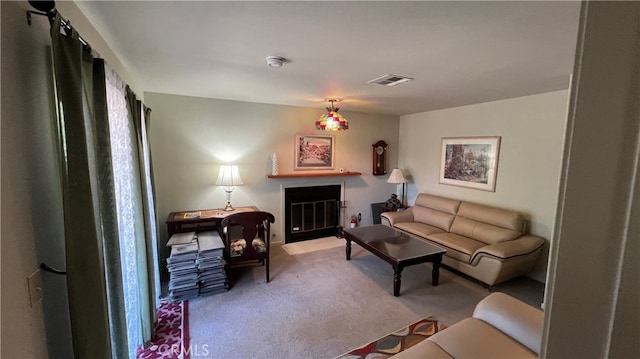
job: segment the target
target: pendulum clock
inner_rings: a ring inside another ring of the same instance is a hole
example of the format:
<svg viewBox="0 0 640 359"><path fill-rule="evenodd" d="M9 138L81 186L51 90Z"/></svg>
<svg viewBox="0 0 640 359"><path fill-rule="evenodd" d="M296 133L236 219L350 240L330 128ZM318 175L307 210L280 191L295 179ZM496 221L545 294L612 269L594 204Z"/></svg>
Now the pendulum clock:
<svg viewBox="0 0 640 359"><path fill-rule="evenodd" d="M384 175L387 173L386 168L386 157L387 143L381 140L372 145L373 149L373 153L372 174L375 175Z"/></svg>

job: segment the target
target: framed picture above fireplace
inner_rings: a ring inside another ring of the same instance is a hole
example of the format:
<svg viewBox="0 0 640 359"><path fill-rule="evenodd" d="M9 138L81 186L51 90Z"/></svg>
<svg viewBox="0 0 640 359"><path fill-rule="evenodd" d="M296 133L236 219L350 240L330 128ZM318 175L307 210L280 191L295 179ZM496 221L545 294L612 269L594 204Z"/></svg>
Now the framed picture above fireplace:
<svg viewBox="0 0 640 359"><path fill-rule="evenodd" d="M294 170L329 170L334 169L335 155L334 156L335 142L335 137L331 135L298 135L295 136L294 149L295 153L294 158Z"/></svg>

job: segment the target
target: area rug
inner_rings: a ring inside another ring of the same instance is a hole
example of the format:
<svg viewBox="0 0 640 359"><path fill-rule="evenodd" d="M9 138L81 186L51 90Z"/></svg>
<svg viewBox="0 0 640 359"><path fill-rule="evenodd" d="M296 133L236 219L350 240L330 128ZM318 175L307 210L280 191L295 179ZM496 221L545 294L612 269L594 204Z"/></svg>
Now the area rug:
<svg viewBox="0 0 640 359"><path fill-rule="evenodd" d="M331 237L326 237L310 240L306 240L298 242L293 243L283 244L282 247L289 255L294 255L307 253L338 247L344 247L346 243L345 239L333 236Z"/></svg>
<svg viewBox="0 0 640 359"><path fill-rule="evenodd" d="M189 343L188 308L188 301L177 302L173 303L162 299L160 307L157 311L158 321L152 341L146 348L140 347L137 352L137 359L156 359L160 358L167 359L189 359L192 349Z"/></svg>
<svg viewBox="0 0 640 359"><path fill-rule="evenodd" d="M334 359L380 359L387 358L411 347L417 344L445 328L435 319L429 316L372 342L357 348Z"/></svg>

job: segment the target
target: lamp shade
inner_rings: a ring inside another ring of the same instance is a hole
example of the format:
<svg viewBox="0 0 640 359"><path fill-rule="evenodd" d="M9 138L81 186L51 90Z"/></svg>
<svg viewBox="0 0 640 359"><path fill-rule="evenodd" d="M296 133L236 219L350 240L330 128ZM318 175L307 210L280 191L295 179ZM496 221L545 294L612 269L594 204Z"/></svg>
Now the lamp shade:
<svg viewBox="0 0 640 359"><path fill-rule="evenodd" d="M338 113L339 109L334 107L334 102L340 101L337 99L327 99L327 101L331 102L331 107L327 107L327 113L322 114L315 124L317 130L330 131L343 131L348 130L348 123L347 119Z"/></svg>
<svg viewBox="0 0 640 359"><path fill-rule="evenodd" d="M320 130L329 131L341 131L348 130L348 122L346 118L339 114L335 111L329 111L323 114L316 122L316 129Z"/></svg>
<svg viewBox="0 0 640 359"><path fill-rule="evenodd" d="M387 183L400 184L405 183L407 182L404 177L401 170L396 168L391 173L387 181Z"/></svg>
<svg viewBox="0 0 640 359"><path fill-rule="evenodd" d="M221 165L220 168L217 180L216 181L216 185L229 187L234 186L238 186L243 185L242 179L239 174L238 165Z"/></svg>

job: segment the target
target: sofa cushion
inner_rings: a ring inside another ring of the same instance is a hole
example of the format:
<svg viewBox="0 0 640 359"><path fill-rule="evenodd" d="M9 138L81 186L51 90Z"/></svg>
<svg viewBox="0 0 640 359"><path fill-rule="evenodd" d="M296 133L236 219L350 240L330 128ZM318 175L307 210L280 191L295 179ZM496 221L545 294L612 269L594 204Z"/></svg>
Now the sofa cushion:
<svg viewBox="0 0 640 359"><path fill-rule="evenodd" d="M433 342L427 339L422 341L411 347L406 349L395 355L391 357L397 359L414 359L418 358L441 359L454 359L449 354Z"/></svg>
<svg viewBox="0 0 640 359"><path fill-rule="evenodd" d="M519 213L509 210L468 202L462 202L458 211L458 215L467 218L519 232L523 232L525 223L523 216Z"/></svg>
<svg viewBox="0 0 640 359"><path fill-rule="evenodd" d="M415 201L415 205L425 207L431 208L442 212L454 215L456 214L461 203L461 201L443 197L428 194L424 193L420 193L417 197Z"/></svg>
<svg viewBox="0 0 640 359"><path fill-rule="evenodd" d="M414 206L412 210L413 212L414 221L419 223L423 223L440 228L442 232L443 231L448 231L452 224L455 217L454 215L442 212L425 207L418 206Z"/></svg>
<svg viewBox="0 0 640 359"><path fill-rule="evenodd" d="M515 239L521 236L521 233L511 230L484 223L458 216L454 221L451 227L451 233L455 233L464 236L480 241L486 244L495 244Z"/></svg>
<svg viewBox="0 0 640 359"><path fill-rule="evenodd" d="M450 355L455 358L517 358L522 359L539 357L534 353L526 348L506 334L483 321L475 318L467 318L426 339L433 342L443 349Z"/></svg>
<svg viewBox="0 0 640 359"><path fill-rule="evenodd" d="M451 233L456 233L489 244L494 244L514 239L520 237L523 233L525 222L521 214L508 210L466 202L463 202L460 206L458 213L450 229Z"/></svg>
<svg viewBox="0 0 640 359"><path fill-rule="evenodd" d="M401 222L395 224L394 228L398 229L414 234L418 236L425 237L431 234L436 233L444 233L443 229L429 225L424 223L416 222Z"/></svg>
<svg viewBox="0 0 640 359"><path fill-rule="evenodd" d="M445 231L449 231L454 218L460 204L460 201L442 197L425 194L419 194L412 209L414 221L431 225L440 228Z"/></svg>
<svg viewBox="0 0 640 359"><path fill-rule="evenodd" d="M465 263L469 263L473 254L479 248L486 246L486 244L467 237L452 233L440 232L442 233L434 233L425 237L448 250L445 255Z"/></svg>
<svg viewBox="0 0 640 359"><path fill-rule="evenodd" d="M512 338L535 353L539 354L542 337L544 317L542 311L503 293L496 292L485 298L477 304L472 317L479 319L504 332L509 334Z"/></svg>

